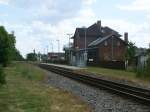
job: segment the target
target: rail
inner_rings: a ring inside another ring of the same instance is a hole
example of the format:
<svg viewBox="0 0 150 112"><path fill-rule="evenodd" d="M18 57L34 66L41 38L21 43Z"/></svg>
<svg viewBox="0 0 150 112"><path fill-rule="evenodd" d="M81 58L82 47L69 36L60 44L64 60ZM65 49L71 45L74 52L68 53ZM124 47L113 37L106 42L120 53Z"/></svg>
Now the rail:
<svg viewBox="0 0 150 112"><path fill-rule="evenodd" d="M45 64L38 64L38 66L45 69L50 71L64 76L79 81L83 83L85 83L89 85L91 85L98 88L102 88L108 90L113 93L117 94L121 96L127 97L131 99L134 99L134 101L138 101L139 102L146 105L150 105L150 90L137 87L132 86L125 84L117 83L109 80L105 80L99 77L94 77L91 75L89 75L85 73L78 73L73 70L69 69L56 66L49 65Z"/></svg>

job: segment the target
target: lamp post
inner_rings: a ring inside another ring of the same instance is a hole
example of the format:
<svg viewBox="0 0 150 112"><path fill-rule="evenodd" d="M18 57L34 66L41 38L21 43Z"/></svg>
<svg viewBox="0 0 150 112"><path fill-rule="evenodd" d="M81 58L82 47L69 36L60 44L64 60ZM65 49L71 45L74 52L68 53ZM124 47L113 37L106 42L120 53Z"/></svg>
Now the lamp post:
<svg viewBox="0 0 150 112"><path fill-rule="evenodd" d="M67 34L69 37L69 50L68 48L69 52L68 54L69 56L69 63L71 63L71 54L70 50L71 46L70 47L70 42L71 36L74 34L69 33L71 34Z"/></svg>

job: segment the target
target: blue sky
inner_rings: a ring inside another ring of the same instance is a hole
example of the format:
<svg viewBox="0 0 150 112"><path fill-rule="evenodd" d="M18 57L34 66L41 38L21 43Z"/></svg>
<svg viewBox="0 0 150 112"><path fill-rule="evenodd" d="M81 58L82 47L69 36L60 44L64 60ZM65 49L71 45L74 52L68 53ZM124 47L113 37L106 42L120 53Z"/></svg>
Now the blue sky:
<svg viewBox="0 0 150 112"><path fill-rule="evenodd" d="M48 45L48 52L52 51L52 43L53 45L54 51L58 51L58 46L57 40L60 40L60 48L62 49L64 45L68 43L68 38L67 33L74 33L76 27L80 27L92 25L94 23L98 20L101 20L103 26L108 26L116 30L123 35L124 31L129 33L129 40L133 42L139 47L148 47L148 43L150 43L150 0L71 0L29 0L0 0L0 25L4 25L9 32L13 31L11 30L15 31L16 39L17 41L16 46L24 56L35 48L36 52L46 52L46 48Z"/></svg>

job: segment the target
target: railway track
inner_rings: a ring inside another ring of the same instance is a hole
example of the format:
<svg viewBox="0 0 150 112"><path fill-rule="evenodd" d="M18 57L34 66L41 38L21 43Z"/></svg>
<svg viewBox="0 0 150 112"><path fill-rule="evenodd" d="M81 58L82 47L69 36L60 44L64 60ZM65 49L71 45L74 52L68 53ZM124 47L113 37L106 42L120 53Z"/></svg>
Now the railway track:
<svg viewBox="0 0 150 112"><path fill-rule="evenodd" d="M98 88L102 88L107 90L113 93L117 94L121 96L126 97L143 104L146 105L150 105L150 90L136 87L127 85L125 84L118 83L111 81L102 79L98 77L94 77L90 75L83 73L85 74L81 73L77 73L73 70L69 69L56 66L49 65L45 64L38 64L38 66L45 69L50 71L64 76L79 81L83 83L85 83L89 85L91 85Z"/></svg>

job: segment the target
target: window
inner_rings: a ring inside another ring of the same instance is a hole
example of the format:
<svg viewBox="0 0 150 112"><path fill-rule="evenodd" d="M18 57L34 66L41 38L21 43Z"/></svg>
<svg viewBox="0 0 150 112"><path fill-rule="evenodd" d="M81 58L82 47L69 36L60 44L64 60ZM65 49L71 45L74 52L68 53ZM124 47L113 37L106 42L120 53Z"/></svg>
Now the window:
<svg viewBox="0 0 150 112"><path fill-rule="evenodd" d="M117 44L117 46L120 46L120 41L118 41Z"/></svg>
<svg viewBox="0 0 150 112"><path fill-rule="evenodd" d="M107 46L108 44L108 42L106 40L104 43L104 46Z"/></svg>
<svg viewBox="0 0 150 112"><path fill-rule="evenodd" d="M100 31L103 33L105 33L105 30L103 29Z"/></svg>

